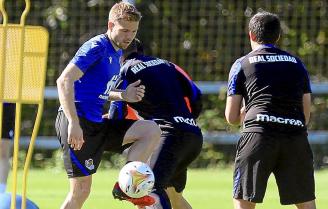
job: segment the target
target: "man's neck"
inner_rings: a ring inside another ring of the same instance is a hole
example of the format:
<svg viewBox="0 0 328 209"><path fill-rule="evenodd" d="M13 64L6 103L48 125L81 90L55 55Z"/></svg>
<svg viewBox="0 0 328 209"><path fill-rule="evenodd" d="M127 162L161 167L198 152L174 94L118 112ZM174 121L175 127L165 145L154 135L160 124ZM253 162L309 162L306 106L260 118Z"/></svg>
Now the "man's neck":
<svg viewBox="0 0 328 209"><path fill-rule="evenodd" d="M255 50L261 46L262 45L254 41L251 41L251 46L252 50Z"/></svg>
<svg viewBox="0 0 328 209"><path fill-rule="evenodd" d="M252 51L256 50L261 47L265 45L266 46L274 47L274 44L261 44L254 41L251 41L251 45Z"/></svg>
<svg viewBox="0 0 328 209"><path fill-rule="evenodd" d="M121 49L116 45L116 44L111 37L110 31L107 31L106 33L108 37L108 38L112 45L116 52L117 51Z"/></svg>

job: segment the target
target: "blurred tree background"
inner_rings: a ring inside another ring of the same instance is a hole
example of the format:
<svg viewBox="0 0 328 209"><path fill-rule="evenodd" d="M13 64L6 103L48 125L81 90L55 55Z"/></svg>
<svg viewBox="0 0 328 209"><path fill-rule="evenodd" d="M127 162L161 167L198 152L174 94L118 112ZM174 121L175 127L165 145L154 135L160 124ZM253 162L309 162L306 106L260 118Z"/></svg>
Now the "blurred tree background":
<svg viewBox="0 0 328 209"><path fill-rule="evenodd" d="M140 29L137 36L144 42L146 53L167 59L181 66L197 81L227 81L231 64L239 57L251 51L247 34L247 24L251 16L258 11L266 10L278 14L282 21L282 37L279 44L281 48L289 51L302 59L309 70L312 82L326 82L328 78L328 2L324 0L302 0L296 1L274 0L210 0L206 1L192 0L135 0L134 2L143 15ZM75 53L81 44L95 35L106 32L108 13L112 5L118 1L104 0L32 0L31 9L27 19L27 24L44 26L50 31L50 39L47 76L46 86L55 86L56 79ZM218 91L217 95L205 95L204 110L199 120L200 125L204 131L225 131L234 132L238 131L238 127L231 127L226 124L224 117L224 107L226 96L225 90ZM328 97L324 95L315 95L313 102L310 130L328 130ZM58 100L46 100L44 113L39 135L55 136L54 122L58 106ZM9 22L18 22L25 5L24 0L4 1L9 15ZM25 107L22 126L24 134L28 134L33 124L33 107Z"/></svg>

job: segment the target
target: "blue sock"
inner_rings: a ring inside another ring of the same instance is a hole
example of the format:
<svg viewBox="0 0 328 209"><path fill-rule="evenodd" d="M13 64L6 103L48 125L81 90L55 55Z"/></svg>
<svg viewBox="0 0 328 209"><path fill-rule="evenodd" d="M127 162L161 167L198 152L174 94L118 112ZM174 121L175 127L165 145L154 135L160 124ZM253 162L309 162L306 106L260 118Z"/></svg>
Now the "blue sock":
<svg viewBox="0 0 328 209"><path fill-rule="evenodd" d="M160 201L160 203L163 209L172 209L169 198L166 192L164 191L166 190L160 189L158 191L157 189L154 193L159 197Z"/></svg>

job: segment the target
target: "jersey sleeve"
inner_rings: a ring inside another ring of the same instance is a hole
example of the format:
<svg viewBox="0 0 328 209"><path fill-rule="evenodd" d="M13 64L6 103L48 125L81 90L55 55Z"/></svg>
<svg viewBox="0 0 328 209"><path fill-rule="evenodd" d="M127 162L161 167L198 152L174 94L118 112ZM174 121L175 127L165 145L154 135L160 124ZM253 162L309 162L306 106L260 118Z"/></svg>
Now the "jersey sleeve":
<svg viewBox="0 0 328 209"><path fill-rule="evenodd" d="M110 105L108 113L109 115L109 119L125 119L128 114L128 107L126 102L124 101L112 101ZM126 71L125 66L121 66L119 77L112 86L116 89L125 90L128 85L128 83L126 79Z"/></svg>
<svg viewBox="0 0 328 209"><path fill-rule="evenodd" d="M304 94L308 93L312 93L312 91L311 87L309 74L303 62L300 61L302 69L303 69L304 75L304 79L303 92Z"/></svg>
<svg viewBox="0 0 328 209"><path fill-rule="evenodd" d="M99 60L104 57L105 49L105 47L99 42L95 41L91 41L83 44L79 49L73 58L73 59L69 62L74 64L84 73L85 73L89 67L93 65Z"/></svg>
<svg viewBox="0 0 328 209"><path fill-rule="evenodd" d="M245 80L245 76L243 75L240 58L232 65L229 75L228 85L227 94L228 96L235 95L242 95L243 91L243 84Z"/></svg>
<svg viewBox="0 0 328 209"><path fill-rule="evenodd" d="M192 115L195 117L193 118L198 118L202 110L203 105L202 102L202 95L201 91L191 79L187 73L180 67L172 63L176 69L179 81L184 94L187 98L187 104L189 103Z"/></svg>

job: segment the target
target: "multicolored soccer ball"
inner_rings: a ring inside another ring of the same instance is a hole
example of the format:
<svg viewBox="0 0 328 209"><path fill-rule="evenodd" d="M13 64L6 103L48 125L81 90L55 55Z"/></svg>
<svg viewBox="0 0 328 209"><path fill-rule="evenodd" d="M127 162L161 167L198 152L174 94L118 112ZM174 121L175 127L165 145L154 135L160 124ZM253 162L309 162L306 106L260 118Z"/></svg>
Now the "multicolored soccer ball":
<svg viewBox="0 0 328 209"><path fill-rule="evenodd" d="M137 161L133 161L125 165L121 170L119 174L119 178L118 182L121 189L124 193L130 197L135 198L139 198L148 195L152 190L154 185L155 179L154 174L151 168L145 163Z"/></svg>

